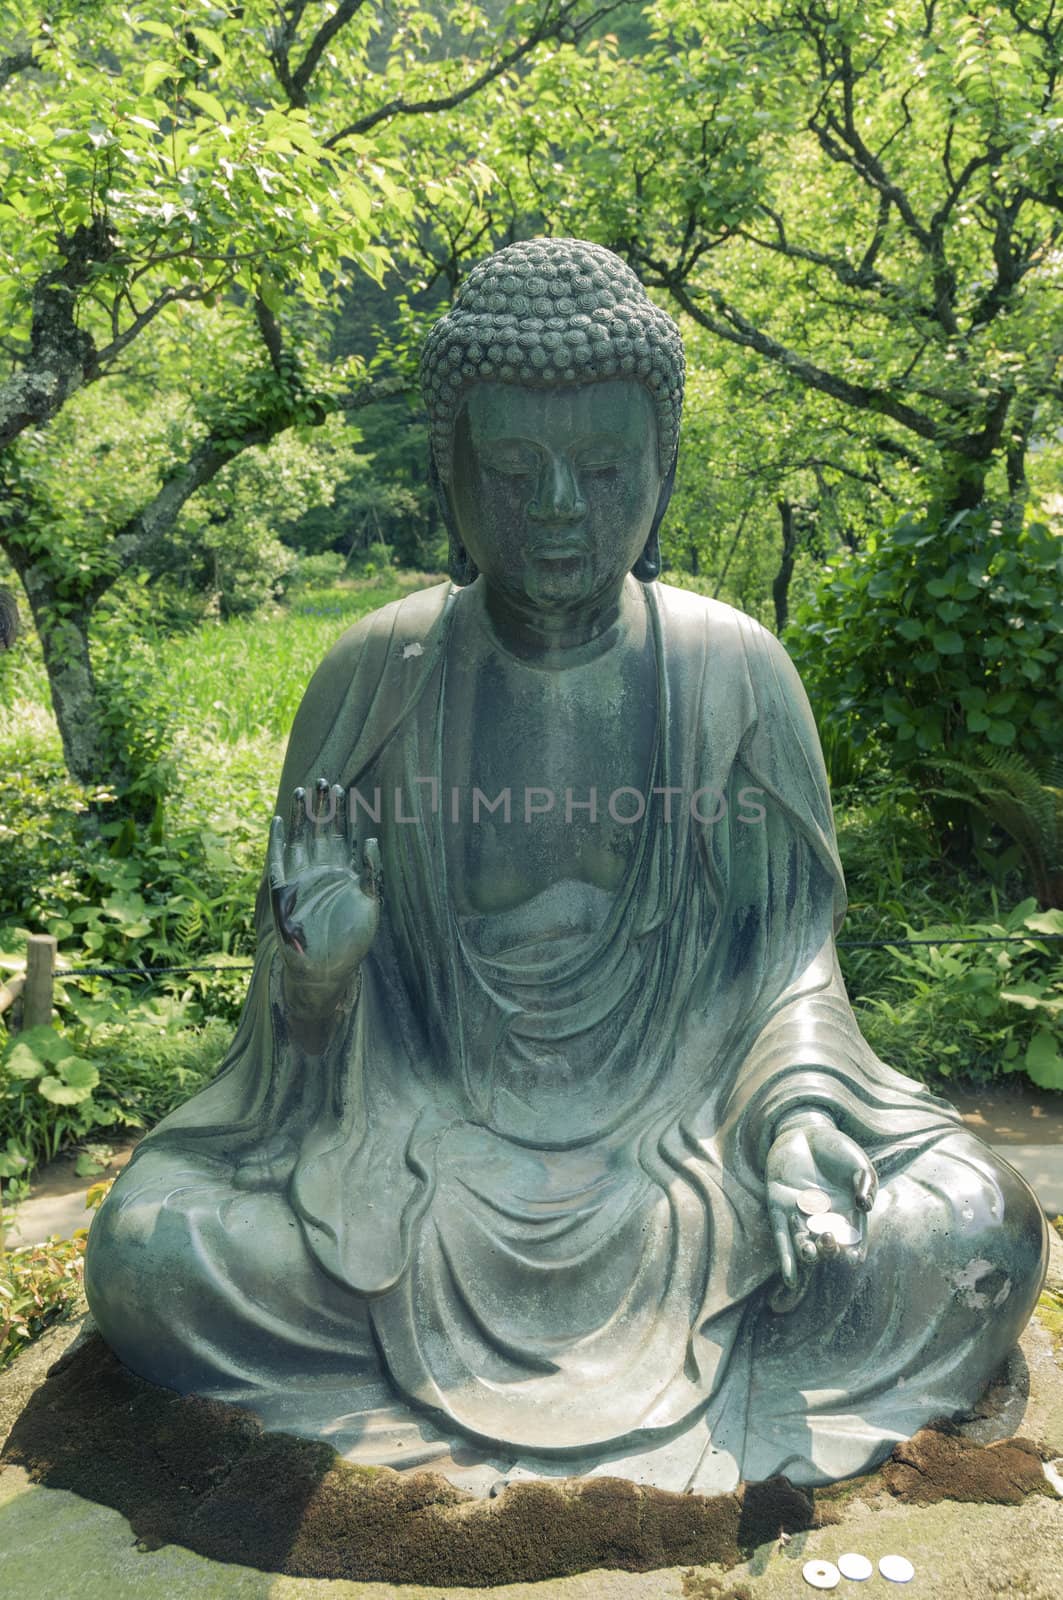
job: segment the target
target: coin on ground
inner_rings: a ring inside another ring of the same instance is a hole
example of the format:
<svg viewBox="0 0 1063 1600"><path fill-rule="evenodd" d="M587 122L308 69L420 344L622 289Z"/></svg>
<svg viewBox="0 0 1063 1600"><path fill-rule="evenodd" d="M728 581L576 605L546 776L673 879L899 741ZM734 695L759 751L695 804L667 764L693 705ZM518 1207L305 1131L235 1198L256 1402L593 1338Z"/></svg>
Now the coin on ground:
<svg viewBox="0 0 1063 1600"><path fill-rule="evenodd" d="M850 1580L862 1581L870 1578L874 1570L871 1560L859 1553L847 1553L840 1556L837 1564L841 1575Z"/></svg>
<svg viewBox="0 0 1063 1600"><path fill-rule="evenodd" d="M882 1576L890 1581L901 1583L909 1582L914 1577L914 1567L908 1559L899 1555L887 1555L879 1560L879 1571Z"/></svg>
<svg viewBox="0 0 1063 1600"><path fill-rule="evenodd" d="M829 1195L825 1191L815 1188L809 1188L801 1191L797 1194L796 1201L798 1208L807 1216L822 1214L831 1211L831 1203Z"/></svg>
<svg viewBox="0 0 1063 1600"><path fill-rule="evenodd" d="M833 1563L823 1560L810 1560L804 1564L802 1571L805 1581L813 1587L820 1589L831 1589L837 1586L840 1580L840 1574L838 1569Z"/></svg>
<svg viewBox="0 0 1063 1600"><path fill-rule="evenodd" d="M833 1236L838 1245L845 1247L857 1244L860 1240L860 1232L840 1213L828 1212L824 1214L809 1216L807 1223L808 1231L817 1237L829 1232Z"/></svg>

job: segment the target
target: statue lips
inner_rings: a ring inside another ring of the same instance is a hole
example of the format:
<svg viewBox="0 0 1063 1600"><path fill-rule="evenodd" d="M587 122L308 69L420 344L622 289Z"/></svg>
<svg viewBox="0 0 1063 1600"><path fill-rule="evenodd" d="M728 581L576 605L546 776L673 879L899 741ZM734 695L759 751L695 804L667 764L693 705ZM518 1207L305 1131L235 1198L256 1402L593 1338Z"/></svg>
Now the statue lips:
<svg viewBox="0 0 1063 1600"><path fill-rule="evenodd" d="M556 541L544 540L533 545L529 552L533 559L544 559L549 560L572 559L586 554L586 542L575 540L570 536Z"/></svg>

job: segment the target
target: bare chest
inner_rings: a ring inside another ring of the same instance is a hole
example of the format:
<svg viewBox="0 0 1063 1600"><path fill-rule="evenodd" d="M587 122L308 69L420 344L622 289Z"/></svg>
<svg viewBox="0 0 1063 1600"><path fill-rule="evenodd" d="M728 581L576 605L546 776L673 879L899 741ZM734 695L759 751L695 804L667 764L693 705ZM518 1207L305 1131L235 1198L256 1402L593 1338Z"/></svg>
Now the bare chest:
<svg viewBox="0 0 1063 1600"><path fill-rule="evenodd" d="M475 915L510 910L569 880L578 901L580 885L586 885L588 903L617 890L637 845L639 796L648 802L657 713L656 667L649 637L634 650L617 649L587 666L560 672L540 671L500 656L478 640L448 664L444 699L443 806L448 876L457 911Z"/></svg>

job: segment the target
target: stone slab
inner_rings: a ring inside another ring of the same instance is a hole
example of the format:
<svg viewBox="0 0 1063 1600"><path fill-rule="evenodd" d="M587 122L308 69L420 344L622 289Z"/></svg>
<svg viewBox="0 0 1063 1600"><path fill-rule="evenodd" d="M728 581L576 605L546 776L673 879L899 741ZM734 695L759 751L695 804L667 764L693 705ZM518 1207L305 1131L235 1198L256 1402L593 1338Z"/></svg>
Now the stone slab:
<svg viewBox="0 0 1063 1600"><path fill-rule="evenodd" d="M993 1145L994 1151L1016 1169L1031 1187L1050 1219L1063 1214L1063 1144L1008 1144Z"/></svg>
<svg viewBox="0 0 1063 1600"><path fill-rule="evenodd" d="M15 1210L13 1223L5 1234L5 1246L10 1249L42 1243L54 1235L64 1240L72 1238L77 1229L89 1227L94 1213L86 1208L85 1191L60 1195L44 1195L26 1200Z"/></svg>

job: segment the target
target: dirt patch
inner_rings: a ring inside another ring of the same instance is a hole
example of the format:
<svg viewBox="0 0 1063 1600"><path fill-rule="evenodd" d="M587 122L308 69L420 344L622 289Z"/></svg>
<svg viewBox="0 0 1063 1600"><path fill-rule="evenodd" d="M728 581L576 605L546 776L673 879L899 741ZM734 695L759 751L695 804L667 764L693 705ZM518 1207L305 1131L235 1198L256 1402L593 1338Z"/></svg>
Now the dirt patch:
<svg viewBox="0 0 1063 1600"><path fill-rule="evenodd" d="M357 1467L342 1461L328 1445L263 1432L256 1418L238 1408L161 1389L133 1376L95 1335L56 1362L13 1426L2 1460L25 1468L33 1480L115 1508L127 1518L144 1549L174 1543L211 1558L285 1575L441 1586L481 1587L558 1578L600 1568L639 1572L670 1566L732 1568L763 1543L839 1520L838 1491L876 1489L919 1502L948 1498L1012 1503L1045 1484L1038 1459L1016 1442L986 1449L927 1429L900 1448L881 1473L825 1491L804 1490L779 1477L717 1497L676 1494L614 1478L512 1483L495 1499L478 1499L436 1473ZM742 1600L741 1588L690 1570L689 1600Z"/></svg>
<svg viewBox="0 0 1063 1600"><path fill-rule="evenodd" d="M681 1574L682 1589L685 1600L754 1600L754 1591L748 1584L741 1582L731 1586L726 1579L688 1569Z"/></svg>

